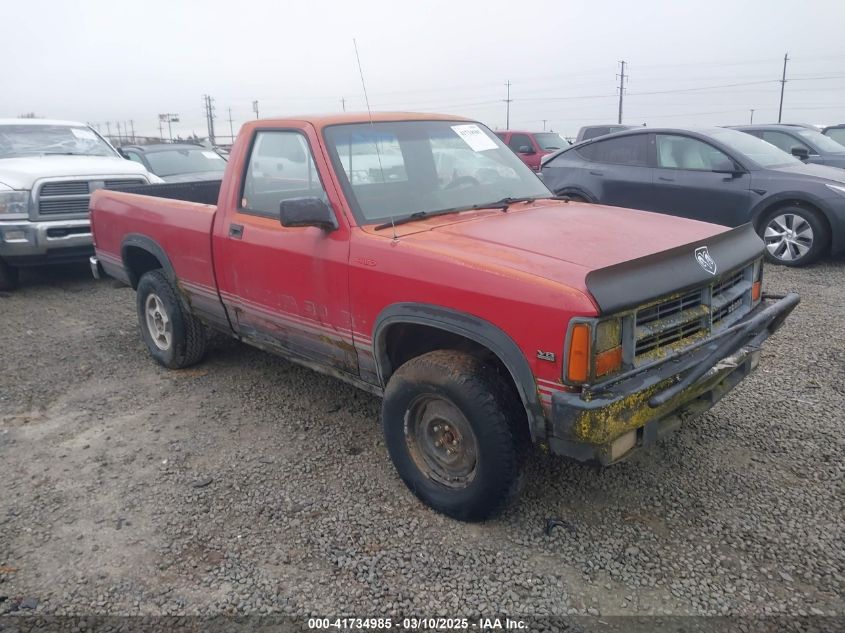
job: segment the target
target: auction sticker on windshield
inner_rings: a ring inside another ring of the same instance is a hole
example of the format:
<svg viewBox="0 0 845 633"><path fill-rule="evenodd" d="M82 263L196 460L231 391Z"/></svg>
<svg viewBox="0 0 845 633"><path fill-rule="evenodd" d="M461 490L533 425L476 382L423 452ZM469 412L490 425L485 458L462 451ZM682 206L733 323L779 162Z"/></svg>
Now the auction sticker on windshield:
<svg viewBox="0 0 845 633"><path fill-rule="evenodd" d="M202 151L202 153L206 158L213 159L217 159L222 160L222 157L215 153L216 152L208 151Z"/></svg>
<svg viewBox="0 0 845 633"><path fill-rule="evenodd" d="M472 149L477 152L486 150L497 149L497 144L481 130L478 125L472 124L464 124L460 125L450 126L467 144Z"/></svg>

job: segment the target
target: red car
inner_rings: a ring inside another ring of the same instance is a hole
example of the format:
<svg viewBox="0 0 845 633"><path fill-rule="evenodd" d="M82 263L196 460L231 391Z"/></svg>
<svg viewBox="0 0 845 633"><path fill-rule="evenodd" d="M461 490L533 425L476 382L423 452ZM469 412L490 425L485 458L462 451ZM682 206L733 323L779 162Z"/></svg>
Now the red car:
<svg viewBox="0 0 845 633"><path fill-rule="evenodd" d="M92 194L91 215L96 251L92 266L136 288L141 335L153 359L174 370L201 361L212 329L383 396L382 422L386 446L400 476L418 497L437 510L462 520L480 520L495 514L515 490L532 441L559 455L611 464L656 440L686 417L707 409L757 366L761 345L799 301L797 295L768 299L761 294L763 244L750 226L733 229L658 214L556 200L542 182L489 130L477 122L446 116L381 113L370 118L353 115L254 121L243 126L221 181L156 185L120 192L101 189Z"/></svg>
<svg viewBox="0 0 845 633"><path fill-rule="evenodd" d="M506 130L508 131L496 131L495 134L534 171L541 171L541 157L566 147L570 144L558 134L553 132L529 132Z"/></svg>

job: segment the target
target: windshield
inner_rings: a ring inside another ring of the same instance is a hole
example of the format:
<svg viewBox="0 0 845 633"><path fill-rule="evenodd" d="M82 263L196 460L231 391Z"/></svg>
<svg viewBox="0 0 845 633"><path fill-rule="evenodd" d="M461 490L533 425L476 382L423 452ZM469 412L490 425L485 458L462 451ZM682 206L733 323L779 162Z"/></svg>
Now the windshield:
<svg viewBox="0 0 845 633"><path fill-rule="evenodd" d="M0 158L9 158L21 156L55 154L63 155L116 156L114 150L92 130L85 126L74 126L35 124L17 125L0 125Z"/></svg>
<svg viewBox="0 0 845 633"><path fill-rule="evenodd" d="M462 209L489 204L504 198L551 197L551 193L532 171L491 132L481 124L451 121L398 121L328 126L324 133L333 162L360 223L365 224L406 217L416 213L433 213L449 209Z"/></svg>
<svg viewBox="0 0 845 633"><path fill-rule="evenodd" d="M545 150L554 150L561 149L568 146L570 144L557 133L536 133L534 136L539 145Z"/></svg>
<svg viewBox="0 0 845 633"><path fill-rule="evenodd" d="M707 134L714 139L724 144L736 152L752 160L762 167L772 167L802 164L801 161L771 144L747 133L730 129L719 129L715 130L708 130Z"/></svg>
<svg viewBox="0 0 845 633"><path fill-rule="evenodd" d="M844 147L845 147L845 127L841 128L832 128L827 130L825 135L832 139Z"/></svg>
<svg viewBox="0 0 845 633"><path fill-rule="evenodd" d="M806 129L795 129L794 132L814 145L820 150L827 153L841 153L845 152L845 147L829 137L814 130Z"/></svg>
<svg viewBox="0 0 845 633"><path fill-rule="evenodd" d="M171 149L146 153L145 156L154 174L162 177L180 174L215 171L224 171L226 161L214 151L199 148L195 149Z"/></svg>

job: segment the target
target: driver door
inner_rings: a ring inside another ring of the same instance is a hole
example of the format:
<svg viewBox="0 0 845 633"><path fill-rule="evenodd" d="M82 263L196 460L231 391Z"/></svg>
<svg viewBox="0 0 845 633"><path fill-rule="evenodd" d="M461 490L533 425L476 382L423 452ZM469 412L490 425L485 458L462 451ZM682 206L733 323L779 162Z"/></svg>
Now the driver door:
<svg viewBox="0 0 845 633"><path fill-rule="evenodd" d="M358 365L351 334L348 272L349 230L327 193L319 174L309 139L302 130L273 130L255 131L242 180L243 186L238 207L228 213L218 238L224 254L219 271L221 295L238 334L257 346L357 375ZM332 206L339 221L337 230L328 231L315 227L283 227L279 222L280 201L304 197L318 198Z"/></svg>

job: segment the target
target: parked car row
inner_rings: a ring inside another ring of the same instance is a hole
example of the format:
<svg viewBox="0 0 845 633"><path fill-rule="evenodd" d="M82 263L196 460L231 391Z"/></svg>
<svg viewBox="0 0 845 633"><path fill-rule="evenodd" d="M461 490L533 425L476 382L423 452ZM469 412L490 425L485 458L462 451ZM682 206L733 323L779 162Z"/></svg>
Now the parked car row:
<svg viewBox="0 0 845 633"><path fill-rule="evenodd" d="M769 260L792 266L809 264L826 252L837 254L845 251L845 170L830 165L845 165L845 149L827 136L799 126L757 126L734 129L714 128L696 130L663 128L635 128L581 142L542 159L542 177L551 190L572 199L664 213L729 226L751 223L765 242Z"/></svg>

